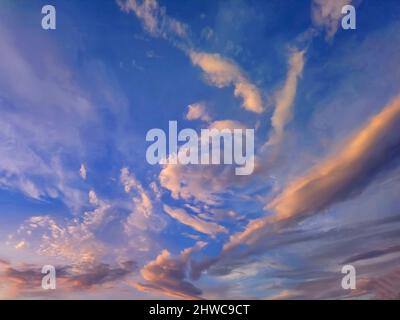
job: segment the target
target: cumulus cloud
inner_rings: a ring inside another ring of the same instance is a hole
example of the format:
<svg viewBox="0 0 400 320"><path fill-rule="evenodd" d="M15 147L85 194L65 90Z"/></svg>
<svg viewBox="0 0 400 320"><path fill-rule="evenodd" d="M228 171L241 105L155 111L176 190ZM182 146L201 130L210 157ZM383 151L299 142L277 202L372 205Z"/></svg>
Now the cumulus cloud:
<svg viewBox="0 0 400 320"><path fill-rule="evenodd" d="M324 29L326 33L326 38L329 39L333 37L336 33L340 24L340 20L343 16L341 12L343 6L347 5L352 4L353 0L337 0L333 1L329 0L313 0L312 7L312 19L313 23L316 27Z"/></svg>
<svg viewBox="0 0 400 320"><path fill-rule="evenodd" d="M199 232L215 237L219 233L227 233L226 228L215 223L206 221L198 217L190 215L187 211L181 208L173 208L164 204L164 211L173 218L181 223L186 225L190 227Z"/></svg>
<svg viewBox="0 0 400 320"><path fill-rule="evenodd" d="M304 65L304 57L305 51L300 51L296 50L290 55L289 62L289 68L284 86L280 89L276 95L275 108L271 121L273 130L267 143L267 145L273 145L279 143L282 139L284 134L284 130L286 126L292 118L292 109L296 94L298 79L302 73Z"/></svg>
<svg viewBox="0 0 400 320"><path fill-rule="evenodd" d="M141 270L141 275L146 282L147 283L133 283L134 287L139 290L149 292L156 294L160 294L176 298L187 299L200 299L201 297L202 291L187 280L189 276L191 268L191 258L194 253L202 249L207 244L204 242L197 242L195 246L185 249L176 257L172 256L168 250L163 250L155 259L144 266Z"/></svg>
<svg viewBox="0 0 400 320"><path fill-rule="evenodd" d="M400 98L397 98L386 106L363 127L338 148L332 155L316 164L309 172L289 183L277 197L267 205L266 209L273 211L275 215L251 221L243 232L233 235L230 240L225 246L227 250L240 244L250 244L258 240L269 225L303 217L319 212L334 204L355 196L373 181L377 174L389 167L399 154L400 144Z"/></svg>
<svg viewBox="0 0 400 320"><path fill-rule="evenodd" d="M205 104L201 102L197 102L188 106L188 110L185 116L187 120L201 120L207 122L211 121L211 118L208 113Z"/></svg>
<svg viewBox="0 0 400 320"><path fill-rule="evenodd" d="M204 73L206 79L210 84L220 88L227 87L233 84L234 88L234 94L242 99L242 104L243 108L249 111L257 113L261 113L264 111L261 94L257 86L250 82L248 79L236 64L218 54L214 54L202 52L197 52L193 50L189 51L189 53L192 63L196 66L200 67Z"/></svg>

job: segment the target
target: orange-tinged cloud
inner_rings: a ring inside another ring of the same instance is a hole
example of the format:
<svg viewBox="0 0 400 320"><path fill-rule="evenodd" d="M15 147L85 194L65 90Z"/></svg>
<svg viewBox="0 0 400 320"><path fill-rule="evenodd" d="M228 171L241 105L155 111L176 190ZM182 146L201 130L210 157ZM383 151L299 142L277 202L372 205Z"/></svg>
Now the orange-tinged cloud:
<svg viewBox="0 0 400 320"><path fill-rule="evenodd" d="M271 118L273 130L268 142L266 143L271 145L279 143L282 139L284 134L284 130L286 126L292 118L292 107L295 99L297 88L298 79L301 75L304 67L304 57L305 51L294 51L291 55L289 61L289 68L286 80L284 85L277 94L276 99L276 106L272 118Z"/></svg>
<svg viewBox="0 0 400 320"><path fill-rule="evenodd" d="M202 249L207 244L204 242L197 242L195 246L185 249L177 257L173 257L168 250L164 250L157 256L155 260L151 261L142 268L141 274L146 283L131 283L135 288L142 291L165 295L176 298L191 299L201 299L202 291L187 280L190 270L192 260L191 259L192 254Z"/></svg>
<svg viewBox="0 0 400 320"><path fill-rule="evenodd" d="M188 226L199 232L215 237L219 233L227 233L226 228L217 224L217 223L206 221L198 217L190 215L186 210L179 208L172 208L164 204L164 211L173 218L179 221L179 222Z"/></svg>
<svg viewBox="0 0 400 320"><path fill-rule="evenodd" d="M396 98L362 128L351 137L335 152L330 156L313 167L309 172L289 183L285 189L269 204L265 208L274 212L273 216L261 218L250 222L244 231L231 236L230 240L223 249L229 250L241 244L250 244L259 240L263 235L268 227L279 222L285 222L295 218L301 218L318 212L334 204L345 200L359 192L369 184L377 173L386 168L399 152L400 144L400 98Z"/></svg>
<svg viewBox="0 0 400 320"><path fill-rule="evenodd" d="M250 82L237 65L233 62L225 58L218 54L213 54L202 52L198 52L191 50L189 55L193 64L201 68L204 73L206 80L211 84L217 87L221 88L233 85L234 87L234 95L241 98L243 108L251 112L260 113L264 111L261 94L257 86Z"/></svg>

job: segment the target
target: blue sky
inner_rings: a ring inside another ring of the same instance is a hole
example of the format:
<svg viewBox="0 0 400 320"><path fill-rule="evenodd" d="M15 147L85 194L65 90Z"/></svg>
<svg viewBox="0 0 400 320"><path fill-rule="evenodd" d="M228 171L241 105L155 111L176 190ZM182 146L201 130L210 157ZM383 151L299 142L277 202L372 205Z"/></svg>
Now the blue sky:
<svg viewBox="0 0 400 320"><path fill-rule="evenodd" d="M388 289L381 283L398 281L399 256L399 159L400 133L399 4L396 0L212 1L55 1L57 30L41 29L41 9L48 1L2 1L0 8L0 157L0 298L207 298L262 299L285 298L391 298L399 294L397 285ZM146 134L152 127L167 130L169 121L177 121L179 129L244 128L255 129L256 168L251 176L236 176L231 165L149 165L146 159ZM44 291L40 287L42 265L53 264L58 271L57 290ZM349 291L341 289L341 267L349 262L357 268L357 290ZM342 30L340 9L347 3L356 7L357 30Z"/></svg>

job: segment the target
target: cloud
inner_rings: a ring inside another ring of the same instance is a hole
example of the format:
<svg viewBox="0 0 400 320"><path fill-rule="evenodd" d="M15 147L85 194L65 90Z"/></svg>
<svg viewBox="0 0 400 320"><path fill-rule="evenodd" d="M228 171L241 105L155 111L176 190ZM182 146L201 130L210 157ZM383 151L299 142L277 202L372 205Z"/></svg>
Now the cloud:
<svg viewBox="0 0 400 320"><path fill-rule="evenodd" d="M345 200L361 189L365 188L377 172L387 167L398 152L400 141L399 131L400 125L400 98L396 98L376 115L362 128L349 139L344 144L338 151L312 168L306 175L291 182L279 196L266 207L269 209L275 211L280 219L284 219L294 216L310 214L324 209L332 204Z"/></svg>
<svg viewBox="0 0 400 320"><path fill-rule="evenodd" d="M84 154L83 146L84 142L81 135L81 128L90 126L98 120L94 106L89 98L90 93L84 91L72 75L70 67L59 61L59 57L54 55L54 48L43 38L37 36L37 45L28 54L13 40L17 37L23 37L24 33L0 24L0 39L4 60L0 61L0 84L2 88L0 106L2 116L0 122L0 188L19 192L28 197L40 200L57 198L62 201L73 210L79 209L85 201L85 192L71 186L77 177L75 169L70 170L63 165L63 154ZM46 57L37 53L47 51Z"/></svg>
<svg viewBox="0 0 400 320"><path fill-rule="evenodd" d="M139 250L144 251L148 251L148 245L145 244L150 238L141 234L145 231L158 231L164 228L165 224L164 220L159 215L155 214L155 206L154 202L155 201L159 201L160 197L160 192L157 185L154 181L150 184L150 190L154 193L154 201L151 196L149 191L144 189L143 185L138 181L134 174L130 172L128 168L121 168L120 180L124 187L125 192L133 194L132 200L133 204L133 207L130 212L124 223L124 231L129 236L133 236L141 233L140 240L135 242L136 246L140 242L145 242L140 246Z"/></svg>
<svg viewBox="0 0 400 320"><path fill-rule="evenodd" d="M221 194L225 193L232 187L239 185L244 176L236 176L234 170L234 166L216 165L212 165L198 166L194 165L166 164L160 172L159 176L160 186L171 192L171 196L175 199L181 199L187 201L192 201L199 202L210 205L214 205L221 204Z"/></svg>
<svg viewBox="0 0 400 320"><path fill-rule="evenodd" d="M337 31L339 26L340 20L343 16L341 12L343 6L351 4L353 0L337 0L333 1L329 0L313 0L312 7L311 11L313 24L317 27L325 30L327 39L331 39L335 35Z"/></svg>
<svg viewBox="0 0 400 320"><path fill-rule="evenodd" d="M160 172L159 177L160 186L171 192L173 199L182 199L188 201L194 200L200 202L210 205L215 205L221 203L220 195L227 192L229 188L242 186L252 176L239 176L235 175L235 170L234 165L207 165L201 166L195 165L165 164ZM220 130L227 129L231 130L238 129L246 129L245 125L238 121L232 120L220 120L209 123L207 128ZM200 143L209 144L213 142L209 140L204 141Z"/></svg>
<svg viewBox="0 0 400 320"><path fill-rule="evenodd" d="M26 241L23 240L19 242L14 246L15 248L16 249L23 249L27 247L28 246Z"/></svg>
<svg viewBox="0 0 400 320"><path fill-rule="evenodd" d="M240 244L250 244L258 241L265 231L270 225L308 216L321 211L337 203L341 202L358 194L373 181L377 174L389 167L399 154L400 146L400 98L396 98L386 106L363 127L351 137L337 150L330 156L316 164L309 172L289 183L281 193L264 208L276 213L271 216L260 218L249 223L245 230L232 236L229 242L225 246L226 251Z"/></svg>
<svg viewBox="0 0 400 320"><path fill-rule="evenodd" d="M310 276L309 280L303 281L294 280L298 283L289 290L283 290L278 294L272 297L268 297L268 299L309 299L313 300L330 299L363 299L398 300L400 296L400 272L399 268L393 267L388 268L384 267L385 271L373 270L370 268L357 267L356 289L350 290L343 290L340 285L343 276L338 268L337 272L313 272ZM289 274L285 276L291 276ZM396 261L391 262L396 263Z"/></svg>
<svg viewBox="0 0 400 320"><path fill-rule="evenodd" d="M396 246L391 246L387 248L373 250L352 256L343 261L343 264L349 264L353 263L357 261L360 261L372 259L378 257L389 254L394 253L400 252L400 246L398 245L394 245Z"/></svg>
<svg viewBox="0 0 400 320"><path fill-rule="evenodd" d="M375 299L386 300L400 300L400 268L395 268L392 270L382 275L365 277L361 277L357 279L356 289L352 294L353 297L362 296L362 295L371 296Z"/></svg>
<svg viewBox="0 0 400 320"><path fill-rule="evenodd" d="M41 266L31 265L27 265L13 266L9 261L0 261L0 297L4 299L11 299L29 297L49 297L53 298L60 297L69 292L79 292L94 289L101 289L103 285L111 286L115 285L118 281L123 280L129 275L136 271L136 264L132 261L126 261L114 266L108 264L102 263L85 267L72 265L56 266L57 290L43 290L41 284L44 274L41 273Z"/></svg>
<svg viewBox="0 0 400 320"><path fill-rule="evenodd" d="M142 185L136 178L133 174L130 173L128 168L121 168L120 180L124 187L125 192L129 193L129 192L133 191L138 195L133 198L133 202L134 202L136 206L136 210L142 214L146 217L152 216L153 205L151 200L148 194L144 189Z"/></svg>
<svg viewBox="0 0 400 320"><path fill-rule="evenodd" d="M94 266L90 266L86 269L80 270L77 272L74 268L74 272L70 271L69 275L64 277L73 290L86 290L91 288L95 286L100 286L106 284L111 284L117 281L125 279L129 275L136 271L136 263L133 261L124 261L118 265L114 266L104 263L100 263Z"/></svg>
<svg viewBox="0 0 400 320"><path fill-rule="evenodd" d="M86 180L87 176L87 172L86 168L84 164L81 164L80 170L79 171L80 175L83 180Z"/></svg>
<svg viewBox="0 0 400 320"><path fill-rule="evenodd" d="M221 131L225 129L228 129L232 131L235 129L240 129L245 130L246 128L246 126L240 122L239 121L231 120L216 120L218 121L214 121L209 125L208 129L216 129Z"/></svg>
<svg viewBox="0 0 400 320"><path fill-rule="evenodd" d="M204 103L198 102L199 103L195 103L188 106L188 110L186 116L184 117L188 120L201 120L207 122L211 121L211 118L207 112L206 106Z"/></svg>
<svg viewBox="0 0 400 320"><path fill-rule="evenodd" d="M257 113L261 113L264 111L261 94L257 86L251 83L236 64L218 54L214 54L202 52L197 52L193 50L188 52L193 64L201 68L204 73L206 79L210 84L220 88L227 87L233 84L234 88L234 92L235 96L242 98L242 104L243 108L249 111Z"/></svg>
<svg viewBox="0 0 400 320"><path fill-rule="evenodd" d="M184 39L187 37L188 29L186 25L167 15L165 8L160 6L156 0L145 0L141 1L133 0L118 0L117 2L123 11L128 12L133 11L137 17L141 20L145 30L152 35L169 39L174 36Z"/></svg>
<svg viewBox="0 0 400 320"><path fill-rule="evenodd" d="M133 284L136 289L157 294L161 294L176 298L185 299L201 299L202 291L187 280L191 266L191 256L196 252L202 249L207 244L204 242L197 242L195 246L190 248L184 249L178 257L173 257L168 250L163 250L155 259L144 266L140 272L146 283L135 283Z"/></svg>
<svg viewBox="0 0 400 320"><path fill-rule="evenodd" d="M37 253L41 255L61 258L75 264L90 265L96 263L103 256L105 247L102 241L98 240L95 234L98 228L102 226L106 219L107 213L111 207L109 204L99 199L94 191L89 191L89 202L95 207L93 211L85 211L81 218L76 218L68 221L64 224L57 223L54 219L49 216L34 216L29 218L21 225L17 231L18 238L23 237L23 239L18 241L17 246L24 242L24 248L29 244L28 239L34 239L34 235L39 235L39 241Z"/></svg>
<svg viewBox="0 0 400 320"><path fill-rule="evenodd" d="M294 50L291 54L289 60L289 68L286 80L284 85L276 95L275 108L271 121L273 130L267 143L267 145L271 145L278 144L282 139L284 135L284 129L292 117L292 107L295 99L297 88L298 79L302 73L304 65L304 57L305 51Z"/></svg>
<svg viewBox="0 0 400 320"><path fill-rule="evenodd" d="M227 231L224 227L212 222L208 222L198 217L193 216L188 214L186 210L179 208L174 208L164 205L164 211L173 218L179 221L179 222L188 226L199 232L215 237L219 233L227 233Z"/></svg>
<svg viewBox="0 0 400 320"><path fill-rule="evenodd" d="M264 111L263 103L261 94L257 86L250 81L235 63L217 54L213 54L201 52L197 52L191 48L193 47L189 38L189 29L187 25L175 19L168 16L164 7L160 7L156 0L144 0L140 3L136 0L118 0L119 5L123 11L128 12L133 11L142 22L145 30L154 36L162 37L168 40L178 48L188 54L193 64L200 67L203 71L207 80L210 84L221 88L234 85L234 95L242 99L242 104L243 108L251 112L260 113Z"/></svg>

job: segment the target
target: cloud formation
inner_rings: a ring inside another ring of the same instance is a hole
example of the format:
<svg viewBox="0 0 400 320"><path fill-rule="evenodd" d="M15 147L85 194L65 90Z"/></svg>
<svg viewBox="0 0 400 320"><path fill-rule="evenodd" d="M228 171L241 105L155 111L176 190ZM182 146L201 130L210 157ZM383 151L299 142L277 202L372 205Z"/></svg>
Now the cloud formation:
<svg viewBox="0 0 400 320"><path fill-rule="evenodd" d="M129 242L132 246L142 252L148 251L152 245L152 240L154 240L154 233L163 229L166 224L162 217L158 214L156 209L160 196L157 184L153 181L150 185L150 189L146 190L140 182L130 170L126 167L121 169L120 180L126 193L132 196L132 207L129 208L130 211L126 219L123 223L123 229L126 235L131 239Z"/></svg>
<svg viewBox="0 0 400 320"><path fill-rule="evenodd" d="M189 29L187 25L167 15L164 7L160 7L157 0L145 0L140 3L136 0L118 0L119 5L123 11L128 12L133 11L142 22L145 30L154 36L161 37L168 40L178 48L188 54L193 64L201 68L209 84L213 85L219 88L227 87L232 85L234 88L234 95L242 99L242 106L245 110L261 114L264 110L262 96L258 87L252 83L240 68L232 61L216 53L214 54L195 51L189 37Z"/></svg>
<svg viewBox="0 0 400 320"><path fill-rule="evenodd" d="M276 95L275 108L271 121L273 130L267 143L267 145L274 145L280 143L284 135L284 130L286 126L292 118L292 109L296 94L298 79L301 75L304 67L304 59L305 51L294 50L291 54L289 60L289 68L284 86L280 89Z"/></svg>
<svg viewBox="0 0 400 320"><path fill-rule="evenodd" d="M165 38L169 38L172 36L177 36L180 38L186 38L188 30L186 25L167 15L165 8L160 6L156 0L145 0L141 1L133 0L117 0L118 3L123 11L128 12L133 11L137 17L141 20L145 30L154 36L160 36Z"/></svg>
<svg viewBox="0 0 400 320"><path fill-rule="evenodd" d="M255 220L249 223L245 230L232 236L229 243L225 244L225 249L230 249L240 244L250 244L258 240L269 225L303 217L319 212L336 203L341 202L359 193L371 183L378 173L389 167L399 154L400 142L400 98L396 98L371 119L368 123L351 137L337 150L330 156L313 167L303 176L295 179L287 185L283 191L264 208L275 213L271 216Z"/></svg>
<svg viewBox="0 0 400 320"><path fill-rule="evenodd" d="M188 106L188 110L185 117L188 120L201 120L207 122L211 121L211 118L207 111L206 106L204 103L198 102L199 103L195 103Z"/></svg>
<svg viewBox="0 0 400 320"><path fill-rule="evenodd" d="M325 30L327 39L331 39L336 33L340 24L340 20L343 16L341 12L343 6L350 4L352 4L352 0L337 0L333 1L329 0L313 0L312 7L312 19L313 23L316 27L321 28Z"/></svg>
<svg viewBox="0 0 400 320"><path fill-rule="evenodd" d="M81 164L80 170L79 171L80 175L83 180L86 180L87 176L87 172L86 168L84 164Z"/></svg>
<svg viewBox="0 0 400 320"><path fill-rule="evenodd" d="M173 218L179 221L179 222L188 226L199 232L215 237L219 233L227 233L227 231L224 227L212 222L208 222L198 217L190 215L187 211L181 208L173 208L164 204L164 211Z"/></svg>
<svg viewBox="0 0 400 320"><path fill-rule="evenodd" d="M41 286L44 275L41 272L41 266L31 265L26 265L14 266L9 262L4 260L0 260L0 297L3 299L9 299L33 297L44 297L57 298L62 293L80 292L94 289L98 290L105 286L113 286L136 271L136 264L132 261L126 261L114 266L103 263L93 265L85 266L68 265L55 267L57 279L57 290L43 290Z"/></svg>
<svg viewBox="0 0 400 320"><path fill-rule="evenodd" d="M193 254L203 248L207 244L204 242L197 242L195 246L183 250L177 257L173 257L168 250L163 250L155 259L144 266L140 272L146 283L133 283L134 287L139 290L153 293L165 295L176 298L187 299L201 299L202 291L187 280L190 273L191 265L191 258Z"/></svg>
<svg viewBox="0 0 400 320"><path fill-rule="evenodd" d="M218 54L214 54L189 50L189 55L193 64L201 68L204 73L207 82L219 88L227 87L233 84L234 88L234 94L242 99L242 105L245 110L257 113L261 113L264 111L261 94L257 86L250 82L248 79L240 69L234 62L227 59Z"/></svg>

